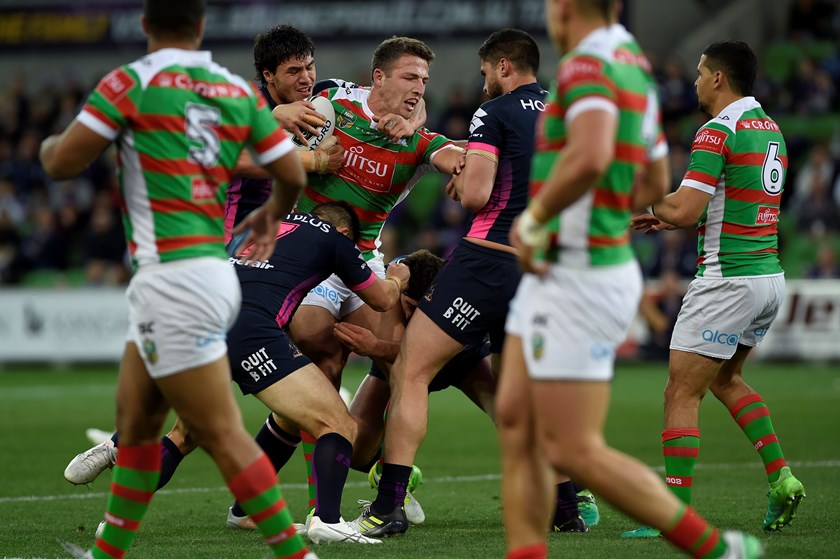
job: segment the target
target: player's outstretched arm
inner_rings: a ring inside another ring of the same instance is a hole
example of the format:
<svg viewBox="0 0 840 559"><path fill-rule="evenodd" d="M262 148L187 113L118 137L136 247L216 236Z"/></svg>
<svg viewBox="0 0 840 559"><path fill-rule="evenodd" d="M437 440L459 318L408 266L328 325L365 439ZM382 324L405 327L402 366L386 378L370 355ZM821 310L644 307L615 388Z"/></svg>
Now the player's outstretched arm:
<svg viewBox="0 0 840 559"><path fill-rule="evenodd" d="M445 174L454 175L459 174L462 170L464 162L465 149L452 145L442 149L435 153L431 162L434 167L440 172Z"/></svg>
<svg viewBox="0 0 840 559"><path fill-rule="evenodd" d="M653 214L661 221L680 228L695 227L711 199L711 194L689 186L681 186L677 191L667 195L659 202L652 205Z"/></svg>
<svg viewBox="0 0 840 559"><path fill-rule="evenodd" d="M360 298L373 309L380 312L386 311L398 303L401 294L407 288L410 275L409 268L404 264L400 263L396 263L388 266L385 280L377 278L375 282L364 288L356 291Z"/></svg>
<svg viewBox="0 0 840 559"><path fill-rule="evenodd" d="M346 322L337 322L334 328L334 333L348 349L359 355L386 361L389 365L394 362L399 352L401 342L379 339L370 329ZM396 306L386 312L403 312L398 310L394 311Z"/></svg>
<svg viewBox="0 0 840 559"><path fill-rule="evenodd" d="M40 161L46 173L53 179L67 179L77 176L110 145L111 141L82 124L75 119L62 134L50 136L43 141L40 148Z"/></svg>

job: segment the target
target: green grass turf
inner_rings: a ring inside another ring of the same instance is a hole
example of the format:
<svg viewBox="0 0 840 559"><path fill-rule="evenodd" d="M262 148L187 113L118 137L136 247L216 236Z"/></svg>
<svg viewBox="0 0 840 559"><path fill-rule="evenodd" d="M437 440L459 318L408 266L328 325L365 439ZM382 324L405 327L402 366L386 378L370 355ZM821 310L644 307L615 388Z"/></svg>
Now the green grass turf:
<svg viewBox="0 0 840 559"><path fill-rule="evenodd" d="M760 529L766 506L766 486L759 458L724 409L711 396L702 409L703 443L695 479L695 506L718 525L753 532L766 543L768 558L827 558L840 556L840 374L839 367L755 363L749 364L749 379L768 402L786 455L808 493L794 525L777 534L763 534ZM89 447L83 432L90 425L107 429L112 423L115 373L113 368L82 368L61 372L30 368L5 370L0 375L0 558L68 558L57 539L88 547L104 508L110 476L104 474L89 487L72 487L62 477L63 468L75 454ZM432 395L429 433L417 459L427 480L417 493L428 517L425 524L375 547L346 545L317 546L320 558L503 558L504 542L499 509L499 460L494 430L488 420L455 390ZM156 496L129 556L145 558L262 558L267 554L257 535L224 529L226 510L231 501L215 468L206 456L198 452L186 459L168 487ZM653 466L660 466L661 400L666 374L664 365L621 365L615 380L607 440ZM551 556L569 558L656 558L678 556L664 541L626 541L618 539L619 532L636 527L634 522L601 503L602 522L588 534L559 534L550 536ZM294 517L302 518L306 504L304 468L299 452L280 476ZM357 516L356 499L373 497L362 474L351 472L342 512L347 519ZM240 398L248 428L255 432L266 414L255 399ZM356 386L361 377L358 369L347 375L345 385Z"/></svg>

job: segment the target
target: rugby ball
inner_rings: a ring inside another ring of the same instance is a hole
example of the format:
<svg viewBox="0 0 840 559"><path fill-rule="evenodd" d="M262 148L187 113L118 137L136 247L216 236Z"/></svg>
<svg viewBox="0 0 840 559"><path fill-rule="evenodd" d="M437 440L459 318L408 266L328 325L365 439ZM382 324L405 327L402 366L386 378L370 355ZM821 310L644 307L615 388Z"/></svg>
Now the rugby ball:
<svg viewBox="0 0 840 559"><path fill-rule="evenodd" d="M305 99L314 105L315 110L325 116L325 122L323 126L319 128L319 134L315 135L308 132L303 132L307 141L304 145L297 136L292 136L292 140L297 150L314 150L323 142L333 135L336 117L334 108L330 100L323 96L318 95Z"/></svg>

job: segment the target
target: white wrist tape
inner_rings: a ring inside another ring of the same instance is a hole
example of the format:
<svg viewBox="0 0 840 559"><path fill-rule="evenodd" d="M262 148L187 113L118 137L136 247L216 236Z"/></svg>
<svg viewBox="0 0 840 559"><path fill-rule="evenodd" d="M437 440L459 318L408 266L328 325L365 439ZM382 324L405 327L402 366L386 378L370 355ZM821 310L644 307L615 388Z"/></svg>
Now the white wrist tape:
<svg viewBox="0 0 840 559"><path fill-rule="evenodd" d="M535 218L529 209L525 209L518 222L517 232L522 242L529 247L542 247L547 245L549 236L546 228L544 224L540 224Z"/></svg>

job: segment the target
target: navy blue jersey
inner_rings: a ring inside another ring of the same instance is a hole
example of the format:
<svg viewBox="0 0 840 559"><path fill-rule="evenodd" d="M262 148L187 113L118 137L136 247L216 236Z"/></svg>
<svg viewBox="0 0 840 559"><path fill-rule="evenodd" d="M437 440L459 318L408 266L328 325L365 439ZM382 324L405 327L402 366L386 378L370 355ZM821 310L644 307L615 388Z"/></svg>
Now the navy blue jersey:
<svg viewBox="0 0 840 559"><path fill-rule="evenodd" d="M483 239L510 246L509 233L513 220L525 209L528 199L531 160L534 151L536 123L539 113L545 110L544 100L547 93L537 83L520 86L514 90L482 104L475 113L470 124L470 136L466 149L486 152L499 160L495 180L490 198L483 208L473 216L467 237Z"/></svg>
<svg viewBox="0 0 840 559"><path fill-rule="evenodd" d="M262 205L269 198L272 188L272 180L251 178L233 177L228 188L225 210L225 217L226 243L231 240L230 235L231 230L250 213ZM318 81L313 88L313 95L325 89L336 87L346 87L351 88L360 87L353 83L338 79L331 79ZM269 106L272 110L277 106L264 84L259 87Z"/></svg>
<svg viewBox="0 0 840 559"><path fill-rule="evenodd" d="M262 205L270 196L272 189L272 179L265 179L247 178L234 176L229 184L225 208L225 227L226 235L225 242L230 241L231 230L250 213ZM270 109L274 109L277 105L272 98L265 84L259 88Z"/></svg>
<svg viewBox="0 0 840 559"><path fill-rule="evenodd" d="M286 326L302 300L310 290L332 274L336 274L349 289L356 291L366 288L376 281L376 276L366 263L360 251L351 240L337 231L330 223L308 213L292 213L287 216L281 226L273 255L267 260L255 265L234 257L230 258L238 274L242 292L242 309L259 313L271 318L282 328Z"/></svg>

